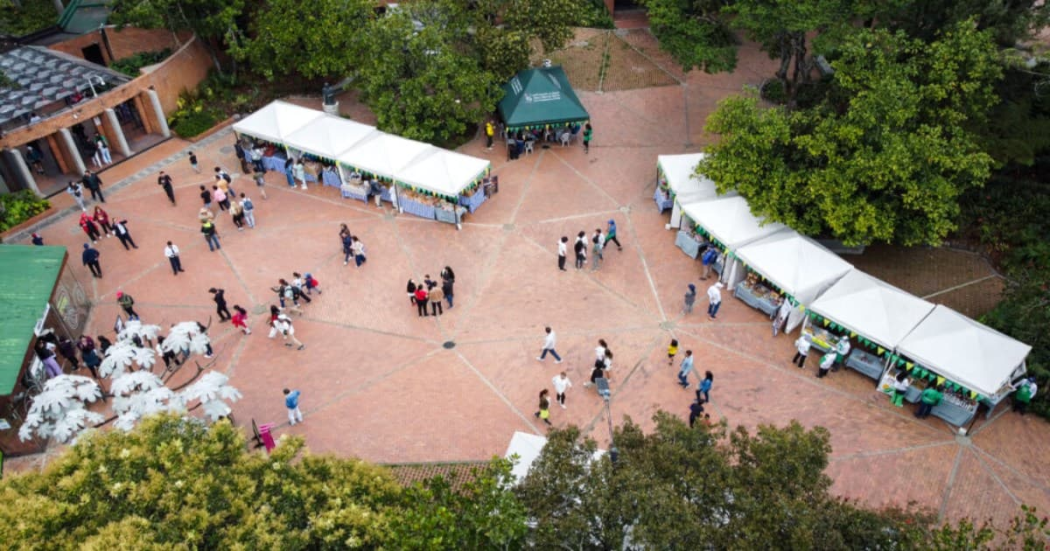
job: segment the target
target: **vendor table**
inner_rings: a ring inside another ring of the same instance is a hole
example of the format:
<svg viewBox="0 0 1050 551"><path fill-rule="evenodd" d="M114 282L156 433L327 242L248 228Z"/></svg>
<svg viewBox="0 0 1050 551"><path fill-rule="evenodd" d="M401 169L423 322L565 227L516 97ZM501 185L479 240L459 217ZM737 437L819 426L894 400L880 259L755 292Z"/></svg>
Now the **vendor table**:
<svg viewBox="0 0 1050 551"><path fill-rule="evenodd" d="M739 299L753 308L757 309L765 313L772 319L779 307L779 305L767 297L762 297L753 293L751 289L746 286L746 281L741 281L734 290L734 295Z"/></svg>
<svg viewBox="0 0 1050 551"><path fill-rule="evenodd" d="M461 206L456 206L454 210L448 210L441 208L434 208L435 215L435 219L441 222L449 223L458 225L461 221L462 215L467 212L467 209Z"/></svg>
<svg viewBox="0 0 1050 551"><path fill-rule="evenodd" d="M883 371L882 361L878 357L863 350L854 349L846 359L845 365L875 380L879 380Z"/></svg>
<svg viewBox="0 0 1050 551"><path fill-rule="evenodd" d="M839 337L822 328L809 325L803 330L803 334L809 335L813 347L818 349L823 352L827 352L834 349L838 342Z"/></svg>
<svg viewBox="0 0 1050 551"><path fill-rule="evenodd" d="M322 181L325 186L340 187L342 184L341 180L338 174L333 170L323 170L322 175Z"/></svg>
<svg viewBox="0 0 1050 551"><path fill-rule="evenodd" d="M275 171L284 172L284 166L286 159L275 154L274 156L264 156L261 160L263 167L266 171Z"/></svg>
<svg viewBox="0 0 1050 551"><path fill-rule="evenodd" d="M480 189L470 196L459 196L459 204L465 207L472 213L476 211L478 207L486 201L488 196Z"/></svg>
<svg viewBox="0 0 1050 551"><path fill-rule="evenodd" d="M681 229L677 234L675 244L689 256L695 260L699 255L701 243L694 238L692 233Z"/></svg>
<svg viewBox="0 0 1050 551"><path fill-rule="evenodd" d="M431 219L435 219L435 206L420 203L402 196L403 197L399 197L399 207L402 211L422 218Z"/></svg>
<svg viewBox="0 0 1050 551"><path fill-rule="evenodd" d="M367 203L368 195L368 187L361 185L352 183L353 181L343 184L340 188L341 194L343 198L348 198L360 200Z"/></svg>
<svg viewBox="0 0 1050 551"><path fill-rule="evenodd" d="M660 212L673 208L674 204L674 200L669 193L657 186L653 197Z"/></svg>
<svg viewBox="0 0 1050 551"><path fill-rule="evenodd" d="M955 426L962 426L971 420L975 415L977 408L977 403L968 404L953 396L946 394L941 402L932 408L931 413L936 416Z"/></svg>

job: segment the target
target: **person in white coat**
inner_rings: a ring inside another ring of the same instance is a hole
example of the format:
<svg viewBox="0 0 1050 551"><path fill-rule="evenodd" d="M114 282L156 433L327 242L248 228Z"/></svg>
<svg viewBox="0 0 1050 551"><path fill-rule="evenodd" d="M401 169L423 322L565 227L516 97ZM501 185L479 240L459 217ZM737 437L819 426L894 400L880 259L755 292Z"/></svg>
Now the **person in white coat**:
<svg viewBox="0 0 1050 551"><path fill-rule="evenodd" d="M541 354L536 360L543 362L549 352L555 359L555 363L561 363L562 359L555 349L556 343L556 335L549 326L544 329L546 333L545 340Z"/></svg>
<svg viewBox="0 0 1050 551"><path fill-rule="evenodd" d="M566 372L563 371L551 380L556 392L556 400L563 409L566 408L565 401L565 394L572 385L572 383L568 378Z"/></svg>
<svg viewBox="0 0 1050 551"><path fill-rule="evenodd" d="M289 347L297 346L297 350L302 350L306 347L294 336L295 330L291 320L288 316L282 313L277 318L274 324L274 328L283 335L285 341L291 341L284 344Z"/></svg>
<svg viewBox="0 0 1050 551"><path fill-rule="evenodd" d="M833 371L838 371L840 367L844 364L851 349L850 341L848 335L843 334L836 344L835 348L836 358L834 366L832 368Z"/></svg>
<svg viewBox="0 0 1050 551"><path fill-rule="evenodd" d="M709 287L707 291L709 302L708 314L711 319L716 319L717 313L720 307L722 299L720 290L725 286L721 282L717 282Z"/></svg>
<svg viewBox="0 0 1050 551"><path fill-rule="evenodd" d="M800 369L803 368L807 356L812 345L809 339L806 335L801 335L795 342L795 344L797 351L792 361L792 363L797 365Z"/></svg>

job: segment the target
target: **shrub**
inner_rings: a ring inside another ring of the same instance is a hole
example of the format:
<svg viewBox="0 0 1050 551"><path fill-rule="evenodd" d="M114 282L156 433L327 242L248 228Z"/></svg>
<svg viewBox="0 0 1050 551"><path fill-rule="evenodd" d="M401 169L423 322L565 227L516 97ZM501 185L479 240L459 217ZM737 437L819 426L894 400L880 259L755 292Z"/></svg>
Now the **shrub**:
<svg viewBox="0 0 1050 551"><path fill-rule="evenodd" d="M9 0L0 0L0 35L10 35L16 37L24 36L37 31L56 25L58 16L53 3L49 0L21 0L21 8Z"/></svg>
<svg viewBox="0 0 1050 551"><path fill-rule="evenodd" d="M0 231L5 231L47 210L51 206L47 200L37 197L32 191L23 190L13 193L0 195Z"/></svg>
<svg viewBox="0 0 1050 551"><path fill-rule="evenodd" d="M110 64L110 68L117 71L132 77L139 76L141 68L165 60L171 53L170 47L159 51L146 52L142 52L115 61Z"/></svg>
<svg viewBox="0 0 1050 551"><path fill-rule="evenodd" d="M175 133L182 138L192 138L210 129L222 119L221 113L210 109L203 109L200 111L192 112L177 120L172 128Z"/></svg>
<svg viewBox="0 0 1050 551"><path fill-rule="evenodd" d="M602 0L581 0L582 6L580 19L576 23L577 26L582 27L607 29L611 29L615 28L615 23L605 4Z"/></svg>
<svg viewBox="0 0 1050 551"><path fill-rule="evenodd" d="M761 96L764 100L781 105L787 102L787 94L784 82L778 79L769 79L762 83L760 90Z"/></svg>

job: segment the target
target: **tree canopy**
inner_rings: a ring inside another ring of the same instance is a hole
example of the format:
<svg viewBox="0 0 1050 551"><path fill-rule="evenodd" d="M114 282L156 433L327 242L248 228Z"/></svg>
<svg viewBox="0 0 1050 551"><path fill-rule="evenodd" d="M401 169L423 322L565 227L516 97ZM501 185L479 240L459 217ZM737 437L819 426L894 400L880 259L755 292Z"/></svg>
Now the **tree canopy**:
<svg viewBox="0 0 1050 551"><path fill-rule="evenodd" d="M120 26L129 25L145 28L164 28L176 33L183 31L191 31L200 38L210 55L217 71L223 74L223 68L217 53L223 46L226 36L237 27L237 19L244 13L245 0L153 0L146 2L138 0L113 0L107 4L111 12L110 21Z"/></svg>
<svg viewBox="0 0 1050 551"><path fill-rule="evenodd" d="M709 73L732 71L736 66L736 56L737 40L729 26L729 21L720 13L726 3L720 0L639 0L647 9L651 32L658 38L660 48L668 53L685 70L696 68Z"/></svg>

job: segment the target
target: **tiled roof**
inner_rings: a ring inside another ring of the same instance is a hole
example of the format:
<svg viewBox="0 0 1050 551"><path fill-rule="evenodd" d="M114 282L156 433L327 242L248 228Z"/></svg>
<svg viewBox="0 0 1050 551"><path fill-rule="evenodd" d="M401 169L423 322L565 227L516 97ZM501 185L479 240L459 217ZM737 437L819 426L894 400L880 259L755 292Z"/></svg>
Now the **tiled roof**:
<svg viewBox="0 0 1050 551"><path fill-rule="evenodd" d="M430 478L440 475L450 480L453 488L458 488L465 482L472 479L474 469L483 469L488 463L484 461L480 462L442 463L389 464L385 466L390 468L398 482L404 486L408 486L416 482L422 482Z"/></svg>

